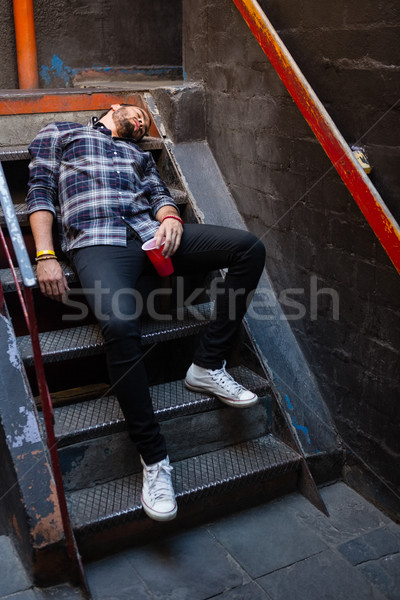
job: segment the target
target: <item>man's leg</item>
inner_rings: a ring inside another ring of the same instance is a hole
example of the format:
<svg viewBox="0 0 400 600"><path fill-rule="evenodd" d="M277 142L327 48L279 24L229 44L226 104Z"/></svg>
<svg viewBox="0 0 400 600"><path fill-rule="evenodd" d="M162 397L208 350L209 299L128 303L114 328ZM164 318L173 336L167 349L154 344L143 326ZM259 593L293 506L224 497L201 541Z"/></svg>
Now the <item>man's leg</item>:
<svg viewBox="0 0 400 600"><path fill-rule="evenodd" d="M237 383L226 371L225 364L234 338L258 283L265 262L265 250L261 241L249 232L215 226L201 225L186 225L181 245L173 259L177 273L196 270L204 271L227 267L228 271L222 285L217 291L215 313L214 318L201 339L192 364L187 373L185 383L188 388L195 391L205 391L217 396L228 405L238 407L249 407L257 402L257 396Z"/></svg>
<svg viewBox="0 0 400 600"><path fill-rule="evenodd" d="M177 274L228 268L225 280L217 291L215 316L202 337L194 358L195 364L208 369L219 369L229 353L233 339L240 325L259 280L265 263L265 249L261 241L251 233L246 231L211 225L194 225L185 225L180 247L173 257L174 268Z"/></svg>
<svg viewBox="0 0 400 600"><path fill-rule="evenodd" d="M88 301L101 326L105 343L111 383L123 411L131 437L135 443L140 454L143 467L142 506L147 515L158 521L167 521L176 517L177 506L171 478L172 468L169 463L165 441L155 417L142 358L140 338L139 318L142 308L141 298L137 294L135 287L139 276L149 264L138 240L129 239L126 247L104 246L89 247L77 250L74 254L73 260Z"/></svg>
<svg viewBox="0 0 400 600"><path fill-rule="evenodd" d="M165 458L167 454L166 445L155 417L149 392L147 378L142 358L139 319L141 308L141 300L135 289L138 278L147 264L147 259L136 240L128 240L128 247L106 246L95 246L82 248L74 252L73 261L89 304L101 327L105 343L110 380L123 412L130 434L146 464L153 464Z"/></svg>

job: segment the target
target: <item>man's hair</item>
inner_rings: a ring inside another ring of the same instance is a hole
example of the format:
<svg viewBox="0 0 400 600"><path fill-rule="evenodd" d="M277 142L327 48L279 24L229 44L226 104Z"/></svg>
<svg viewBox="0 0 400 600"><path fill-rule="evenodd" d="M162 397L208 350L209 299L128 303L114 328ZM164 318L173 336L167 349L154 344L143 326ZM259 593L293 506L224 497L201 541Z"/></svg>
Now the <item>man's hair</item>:
<svg viewBox="0 0 400 600"><path fill-rule="evenodd" d="M109 108L99 116L99 120L106 116L111 109ZM147 110L145 111L149 118L149 129L150 129L152 122L151 117L148 111ZM120 103L120 106L129 106L136 107L137 105L126 103ZM144 110L140 106L138 106L139 109Z"/></svg>

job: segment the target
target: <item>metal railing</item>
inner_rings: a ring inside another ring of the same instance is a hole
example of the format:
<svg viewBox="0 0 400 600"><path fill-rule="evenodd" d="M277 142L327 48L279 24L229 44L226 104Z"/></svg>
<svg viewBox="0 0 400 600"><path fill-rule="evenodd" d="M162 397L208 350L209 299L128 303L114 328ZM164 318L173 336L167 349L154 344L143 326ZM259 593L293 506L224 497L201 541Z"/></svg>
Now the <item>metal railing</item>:
<svg viewBox="0 0 400 600"><path fill-rule="evenodd" d="M0 202L4 215L7 228L20 271L23 287L22 291L13 262L2 228L0 226L0 240L13 276L28 330L31 338L36 376L37 380L43 414L48 447L60 510L67 549L68 557L76 567L77 578L87 598L90 598L82 563L69 517L62 477L54 429L54 417L52 403L46 380L40 344L32 290L37 282L31 264L1 163L0 161ZM0 298L1 304L5 301L0 280Z"/></svg>
<svg viewBox="0 0 400 600"><path fill-rule="evenodd" d="M233 0L238 9L269 60L306 120L373 230L398 272L400 273L400 227L384 202L380 195L367 176L345 140L292 57L258 3L254 0Z"/></svg>

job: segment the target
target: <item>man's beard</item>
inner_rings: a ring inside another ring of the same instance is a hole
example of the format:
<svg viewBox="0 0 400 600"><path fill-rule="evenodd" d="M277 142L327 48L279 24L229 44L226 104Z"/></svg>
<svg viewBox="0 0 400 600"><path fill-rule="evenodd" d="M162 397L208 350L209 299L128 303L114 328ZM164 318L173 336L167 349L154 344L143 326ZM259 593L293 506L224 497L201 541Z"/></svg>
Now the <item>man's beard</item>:
<svg viewBox="0 0 400 600"><path fill-rule="evenodd" d="M126 138L135 138L135 127L127 117L126 115L128 111L123 106L114 112L112 116L115 124L115 128L118 136Z"/></svg>

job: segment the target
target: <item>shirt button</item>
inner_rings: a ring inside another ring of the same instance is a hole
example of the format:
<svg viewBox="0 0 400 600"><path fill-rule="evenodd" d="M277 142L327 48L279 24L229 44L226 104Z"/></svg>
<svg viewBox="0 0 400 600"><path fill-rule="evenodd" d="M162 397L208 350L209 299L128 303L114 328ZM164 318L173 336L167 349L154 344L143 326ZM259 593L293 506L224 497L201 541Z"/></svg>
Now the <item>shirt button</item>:
<svg viewBox="0 0 400 600"><path fill-rule="evenodd" d="M120 171L118 169L117 174L120 174Z"/></svg>
<svg viewBox="0 0 400 600"><path fill-rule="evenodd" d="M117 153L118 152L114 151L114 155L117 155Z"/></svg>

